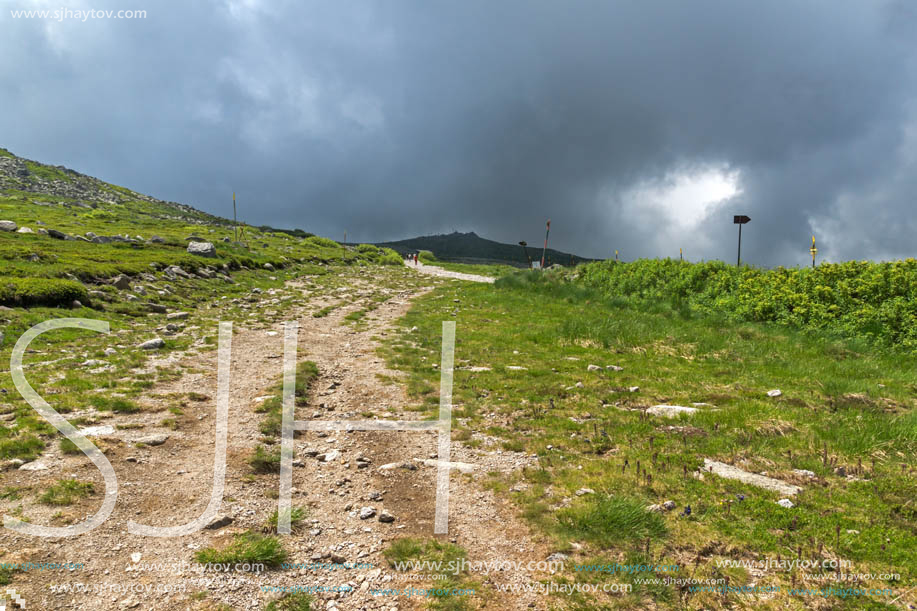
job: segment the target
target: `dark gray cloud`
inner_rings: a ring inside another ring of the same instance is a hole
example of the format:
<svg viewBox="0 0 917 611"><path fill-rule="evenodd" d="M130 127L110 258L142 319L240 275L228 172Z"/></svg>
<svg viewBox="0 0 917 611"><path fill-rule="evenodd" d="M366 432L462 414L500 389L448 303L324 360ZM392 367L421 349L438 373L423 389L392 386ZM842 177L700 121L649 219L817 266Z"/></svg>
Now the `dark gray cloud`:
<svg viewBox="0 0 917 611"><path fill-rule="evenodd" d="M731 214L744 212L754 219L743 235L743 259L760 264L805 264L812 232L829 259L911 256L917 223L909 212L917 181L917 12L909 2L842 3L823 1L738 2L731 0L637 2L532 0L490 1L289 2L258 0L192 3L103 0L79 8L147 10L147 19L70 21L11 18L10 10L67 6L12 0L0 14L0 145L31 158L62 164L145 192L225 215L234 189L247 222L299 227L331 236L372 242L440 231L473 230L497 240L539 242L545 218L552 218L552 245L588 256L676 256L681 246L689 257L734 259L735 235Z"/></svg>

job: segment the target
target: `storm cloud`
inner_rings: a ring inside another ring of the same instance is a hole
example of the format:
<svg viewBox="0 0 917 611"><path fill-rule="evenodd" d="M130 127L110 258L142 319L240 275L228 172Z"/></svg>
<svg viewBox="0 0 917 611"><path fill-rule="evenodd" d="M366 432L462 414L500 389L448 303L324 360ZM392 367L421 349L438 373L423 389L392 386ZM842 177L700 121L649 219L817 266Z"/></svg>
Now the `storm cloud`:
<svg viewBox="0 0 917 611"><path fill-rule="evenodd" d="M753 218L743 233L743 260L760 265L805 265L812 233L825 259L914 257L917 226L911 207L917 186L917 10L911 2L745 1L487 1L285 2L281 1L52 3L3 0L0 23L0 145L20 155L68 167L154 195L229 217L235 190L244 221L301 228L338 239L380 241L436 232L473 230L493 240L540 242L546 218L552 219L551 246L586 256L677 257L680 247L691 260L735 257L734 213ZM146 10L145 19L14 19L11 10L60 9Z"/></svg>

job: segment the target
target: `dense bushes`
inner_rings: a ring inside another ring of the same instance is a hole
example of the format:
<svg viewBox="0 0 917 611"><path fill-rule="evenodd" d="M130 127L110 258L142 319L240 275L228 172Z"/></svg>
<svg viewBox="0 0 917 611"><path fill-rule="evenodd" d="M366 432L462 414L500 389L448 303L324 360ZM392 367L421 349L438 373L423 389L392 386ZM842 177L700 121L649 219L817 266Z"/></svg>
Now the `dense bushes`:
<svg viewBox="0 0 917 611"><path fill-rule="evenodd" d="M0 282L0 304L10 307L48 306L53 307L69 307L75 299L85 304L88 303L88 295L84 286L78 282L60 279L38 278L6 278Z"/></svg>
<svg viewBox="0 0 917 611"><path fill-rule="evenodd" d="M418 258L421 262L428 263L434 263L438 261L436 257L431 251L425 250L421 250L418 254Z"/></svg>
<svg viewBox="0 0 917 611"><path fill-rule="evenodd" d="M917 349L917 259L886 263L850 262L835 264L826 263L814 268L764 270L750 267L737 268L720 262L694 264L672 260L640 260L630 263L604 261L578 267L579 279L585 286L599 290L607 297L626 297L646 301L668 301L689 311L720 314L735 320L782 323L799 328L829 330L867 338L878 342L898 345L909 350Z"/></svg>

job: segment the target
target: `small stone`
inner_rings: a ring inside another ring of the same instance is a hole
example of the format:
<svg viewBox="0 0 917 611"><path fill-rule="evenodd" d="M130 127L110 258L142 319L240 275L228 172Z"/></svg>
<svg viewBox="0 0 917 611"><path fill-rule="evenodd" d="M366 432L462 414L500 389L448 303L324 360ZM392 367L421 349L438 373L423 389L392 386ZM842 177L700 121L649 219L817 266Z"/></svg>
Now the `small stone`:
<svg viewBox="0 0 917 611"><path fill-rule="evenodd" d="M323 454L317 456L318 460L322 462L331 462L335 461L340 458L341 454L339 450L335 449L330 451Z"/></svg>
<svg viewBox="0 0 917 611"><path fill-rule="evenodd" d="M782 395L782 391L778 389L775 389L771 390L766 393L768 397L779 397Z"/></svg>
<svg viewBox="0 0 917 611"><path fill-rule="evenodd" d="M154 338L138 345L138 348L145 350L153 350L163 348L165 344L164 340L160 338Z"/></svg>
<svg viewBox="0 0 917 611"><path fill-rule="evenodd" d="M671 500L668 500L663 503L662 504L662 508L668 511L674 510L677 506L675 502Z"/></svg>
<svg viewBox="0 0 917 611"><path fill-rule="evenodd" d="M628 391L632 393L637 392L641 389L640 388L639 386L632 386L628 388Z"/></svg>
<svg viewBox="0 0 917 611"><path fill-rule="evenodd" d="M578 496L583 496L589 494L595 494L594 490L590 488L580 488L574 493Z"/></svg>
<svg viewBox="0 0 917 611"><path fill-rule="evenodd" d="M19 226L15 222L7 220L0 220L0 231L15 232Z"/></svg>
<svg viewBox="0 0 917 611"><path fill-rule="evenodd" d="M166 320L176 320L187 319L190 313L187 312L182 311L178 312L173 312L166 315Z"/></svg>
<svg viewBox="0 0 917 611"><path fill-rule="evenodd" d="M46 470L50 468L47 465L39 461L35 461L22 464L17 470L28 471L33 471Z"/></svg>
<svg viewBox="0 0 917 611"><path fill-rule="evenodd" d="M395 516L394 516L386 511L383 511L379 514L378 521L384 523L391 523L395 521Z"/></svg>
<svg viewBox="0 0 917 611"><path fill-rule="evenodd" d="M188 244L187 249L187 253L205 257L216 257L216 250L214 245L209 242L201 242L193 241Z"/></svg>
<svg viewBox="0 0 917 611"><path fill-rule="evenodd" d="M589 364L587 367L587 371L601 371L602 367L593 364Z"/></svg>
<svg viewBox="0 0 917 611"><path fill-rule="evenodd" d="M141 443L150 446L158 446L164 444L168 439L170 435L164 434L153 434L146 436L142 437L135 440L134 439L135 443Z"/></svg>
<svg viewBox="0 0 917 611"><path fill-rule="evenodd" d="M836 475L840 477L846 477L847 473L846 468L843 466L839 466L834 469L835 476Z"/></svg>
<svg viewBox="0 0 917 611"><path fill-rule="evenodd" d="M623 371L624 369L623 367L615 365L610 365L606 366L606 369L614 371Z"/></svg>
<svg viewBox="0 0 917 611"><path fill-rule="evenodd" d="M123 274L121 274L112 279L111 284L120 290L128 290L130 287L130 278Z"/></svg>
<svg viewBox="0 0 917 611"><path fill-rule="evenodd" d="M209 523L204 528L213 530L222 528L229 525L233 522L233 517L226 515L218 515L211 519Z"/></svg>
<svg viewBox="0 0 917 611"><path fill-rule="evenodd" d="M788 499L784 498L777 501L777 504L785 508L789 509L794 507L794 504Z"/></svg>
<svg viewBox="0 0 917 611"><path fill-rule="evenodd" d="M376 515L376 511L372 506L368 506L362 508L359 513L359 519L364 520L371 518Z"/></svg>
<svg viewBox="0 0 917 611"><path fill-rule="evenodd" d="M581 381L577 381L579 382L576 382L575 387L581 389L585 387L585 386Z"/></svg>

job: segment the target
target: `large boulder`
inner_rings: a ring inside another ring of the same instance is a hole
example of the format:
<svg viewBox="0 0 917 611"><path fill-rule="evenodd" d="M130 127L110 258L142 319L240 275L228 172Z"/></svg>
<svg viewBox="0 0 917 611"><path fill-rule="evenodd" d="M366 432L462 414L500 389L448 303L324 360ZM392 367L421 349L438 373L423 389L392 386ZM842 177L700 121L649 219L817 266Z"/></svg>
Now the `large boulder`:
<svg viewBox="0 0 917 611"><path fill-rule="evenodd" d="M62 240L66 240L68 236L62 232L54 229L48 229L48 235L53 238Z"/></svg>
<svg viewBox="0 0 917 611"><path fill-rule="evenodd" d="M7 220L0 220L0 230L4 231L13 232L17 230L18 226L15 222Z"/></svg>
<svg viewBox="0 0 917 611"><path fill-rule="evenodd" d="M209 242L190 242L187 247L187 253L207 257L216 257L216 250L214 245Z"/></svg>

